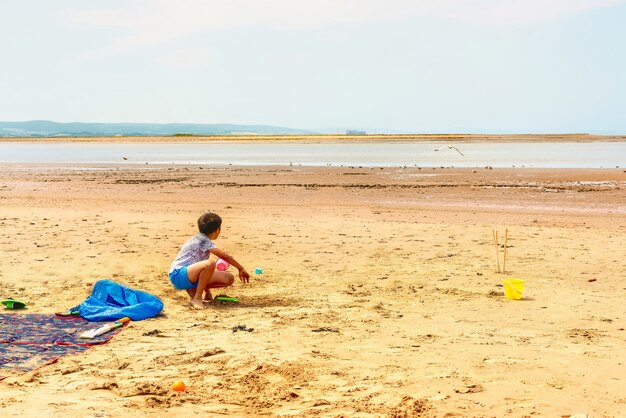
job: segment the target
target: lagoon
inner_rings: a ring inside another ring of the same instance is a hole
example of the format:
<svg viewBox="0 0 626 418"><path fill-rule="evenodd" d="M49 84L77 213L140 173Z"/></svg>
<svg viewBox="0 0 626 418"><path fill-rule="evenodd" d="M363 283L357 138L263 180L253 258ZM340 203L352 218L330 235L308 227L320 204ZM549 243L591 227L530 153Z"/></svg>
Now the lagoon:
<svg viewBox="0 0 626 418"><path fill-rule="evenodd" d="M439 166L454 167L513 167L556 168L607 168L624 167L626 163L626 142L543 142L539 143L481 142L401 142L309 143L277 142L244 142L195 143L104 143L92 142L84 143L0 142L0 163L40 164L44 163L93 165L106 164L176 164L266 166L272 165L335 166L392 167L403 166L435 167ZM463 155L453 149L446 148L434 151L448 144L457 148Z"/></svg>

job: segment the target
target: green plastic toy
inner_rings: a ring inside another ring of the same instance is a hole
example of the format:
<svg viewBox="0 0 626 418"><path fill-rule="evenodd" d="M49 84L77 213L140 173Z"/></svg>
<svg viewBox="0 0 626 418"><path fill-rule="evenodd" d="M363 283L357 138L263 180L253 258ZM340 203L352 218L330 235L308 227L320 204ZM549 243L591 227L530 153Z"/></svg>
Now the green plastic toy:
<svg viewBox="0 0 626 418"><path fill-rule="evenodd" d="M0 303L1 303L8 309L21 309L26 307L27 305L26 303L12 298L7 298L9 299L2 300Z"/></svg>
<svg viewBox="0 0 626 418"><path fill-rule="evenodd" d="M225 302L238 303L240 302L237 298L231 297L224 295L220 295L215 297L215 300L221 302Z"/></svg>

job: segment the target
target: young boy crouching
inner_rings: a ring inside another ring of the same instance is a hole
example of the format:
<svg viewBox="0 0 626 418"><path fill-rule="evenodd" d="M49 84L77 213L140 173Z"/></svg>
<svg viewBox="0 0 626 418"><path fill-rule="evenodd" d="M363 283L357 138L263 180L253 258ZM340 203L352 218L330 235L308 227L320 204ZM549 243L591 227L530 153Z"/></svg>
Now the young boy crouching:
<svg viewBox="0 0 626 418"><path fill-rule="evenodd" d="M212 300L211 288L228 287L234 283L234 274L224 271L216 271L216 262L209 259L211 253L231 264L239 270L239 278L244 283L249 283L249 273L234 258L223 251L215 247L213 240L217 239L221 232L222 219L216 213L208 212L198 218L198 225L199 233L192 237L184 243L169 270L169 277L172 284L176 289L187 291L191 299L192 308L199 309L204 308L202 296L204 292L204 300Z"/></svg>

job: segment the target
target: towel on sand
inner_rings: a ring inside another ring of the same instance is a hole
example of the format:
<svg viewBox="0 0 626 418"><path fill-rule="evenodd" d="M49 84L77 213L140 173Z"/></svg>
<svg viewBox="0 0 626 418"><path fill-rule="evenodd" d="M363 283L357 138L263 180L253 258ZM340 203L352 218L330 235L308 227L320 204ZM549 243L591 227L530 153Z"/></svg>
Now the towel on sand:
<svg viewBox="0 0 626 418"><path fill-rule="evenodd" d="M79 334L97 327L101 324L91 322L79 317L62 317L51 314L0 314L0 380L11 374L30 371L43 365L52 363L66 355L80 353L95 345L103 344L120 332L122 328L116 329L92 339L81 339Z"/></svg>

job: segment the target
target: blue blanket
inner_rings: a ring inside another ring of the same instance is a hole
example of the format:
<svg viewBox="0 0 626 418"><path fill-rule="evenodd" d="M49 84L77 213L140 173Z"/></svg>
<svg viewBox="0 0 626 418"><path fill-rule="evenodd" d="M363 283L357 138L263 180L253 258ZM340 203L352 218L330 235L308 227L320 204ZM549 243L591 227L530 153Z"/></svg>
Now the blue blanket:
<svg viewBox="0 0 626 418"><path fill-rule="evenodd" d="M113 321L128 316L131 320L136 321L156 316L162 311L164 305L162 301L157 297L147 292L130 288L115 282L108 280L101 280L95 283L92 293L83 303L78 306L80 316L90 321Z"/></svg>

